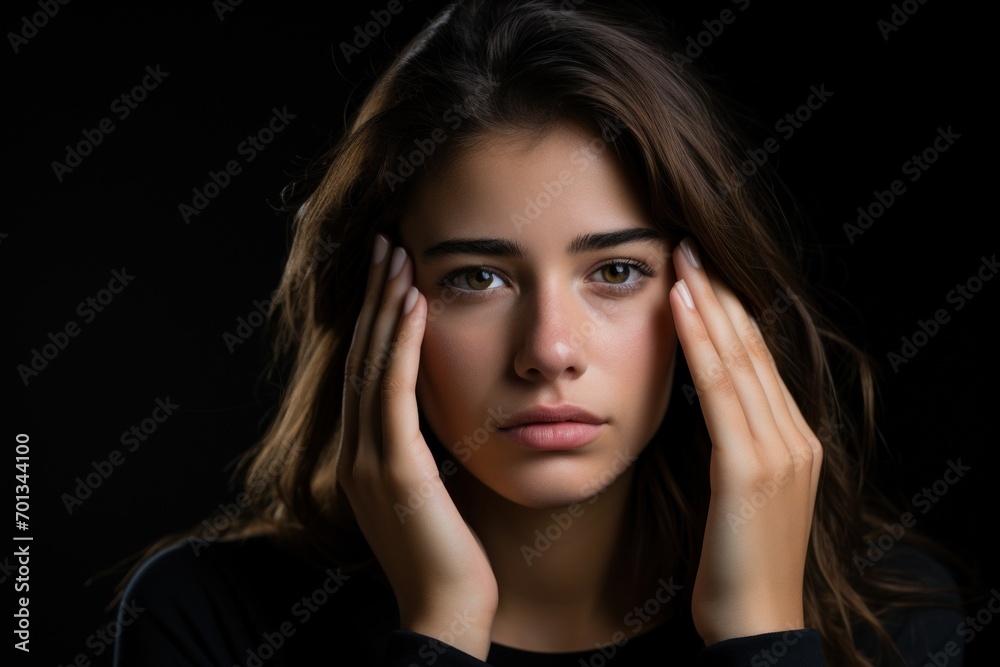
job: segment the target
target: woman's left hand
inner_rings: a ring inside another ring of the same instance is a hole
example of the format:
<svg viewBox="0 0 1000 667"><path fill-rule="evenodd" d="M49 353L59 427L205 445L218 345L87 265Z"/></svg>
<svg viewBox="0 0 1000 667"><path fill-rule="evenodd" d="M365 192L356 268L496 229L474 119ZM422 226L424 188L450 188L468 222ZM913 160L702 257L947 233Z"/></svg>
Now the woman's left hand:
<svg viewBox="0 0 1000 667"><path fill-rule="evenodd" d="M822 457L822 445L805 420L784 383L757 326L731 290L706 269L691 238L687 238L673 252L678 281L671 290L670 301L676 329L688 363L712 443L710 470L711 495L701 555L693 592L692 611L695 626L706 645L730 638L804 627L803 600L804 571Z"/></svg>

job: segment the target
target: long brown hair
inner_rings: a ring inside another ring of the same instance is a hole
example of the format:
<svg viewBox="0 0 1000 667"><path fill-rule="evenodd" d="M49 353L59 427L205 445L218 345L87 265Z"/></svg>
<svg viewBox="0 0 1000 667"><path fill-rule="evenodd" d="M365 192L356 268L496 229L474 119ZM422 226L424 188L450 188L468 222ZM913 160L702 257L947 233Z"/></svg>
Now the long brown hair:
<svg viewBox="0 0 1000 667"><path fill-rule="evenodd" d="M790 224L775 199L764 168L748 180L738 173L740 140L728 111L681 52L670 47L660 17L642 8L551 0L466 1L450 4L407 45L375 83L338 142L310 175L290 190L289 207L294 209L294 239L271 314L277 330L276 359L292 368L278 411L265 436L244 458L249 510L218 532L232 535L266 532L290 541L310 560L378 571L378 565L336 483L337 430L348 347L361 304L373 239L380 230L399 244L396 223L422 179L456 152L493 133L532 132L540 135L568 119L586 124L640 178L654 223L673 241L693 235L720 274L758 320L784 380L825 450L805 573L804 596L806 625L819 629L827 660L838 665L875 665L853 647L857 629L867 627L882 644L878 662L892 654L892 642L879 621L889 607L920 604L922 591L887 566L860 575L853 560L890 514L867 481L866 470L876 439L873 364L823 317L801 267ZM708 435L698 403L690 399L691 378L680 356L671 406L655 438L688 439L698 447L647 447L639 459L632 493L637 567L654 568L663 554L675 553L686 578L685 592L692 590L708 508ZM423 429L437 457L446 455L429 430ZM315 260L332 241L340 246L326 260Z"/></svg>

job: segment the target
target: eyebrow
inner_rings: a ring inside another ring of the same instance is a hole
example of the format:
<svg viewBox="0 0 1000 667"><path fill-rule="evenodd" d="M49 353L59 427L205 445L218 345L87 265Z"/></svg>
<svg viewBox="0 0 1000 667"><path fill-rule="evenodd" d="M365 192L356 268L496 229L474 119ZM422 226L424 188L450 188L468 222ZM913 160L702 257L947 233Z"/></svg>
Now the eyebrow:
<svg viewBox="0 0 1000 667"><path fill-rule="evenodd" d="M520 258L525 255L524 248L515 240L499 238L454 238L434 245L420 254L425 260L460 254L474 254ZM609 248L629 243L640 242L665 243L666 237L657 230L645 228L628 228L608 232L584 234L576 237L567 247L568 254L580 254Z"/></svg>

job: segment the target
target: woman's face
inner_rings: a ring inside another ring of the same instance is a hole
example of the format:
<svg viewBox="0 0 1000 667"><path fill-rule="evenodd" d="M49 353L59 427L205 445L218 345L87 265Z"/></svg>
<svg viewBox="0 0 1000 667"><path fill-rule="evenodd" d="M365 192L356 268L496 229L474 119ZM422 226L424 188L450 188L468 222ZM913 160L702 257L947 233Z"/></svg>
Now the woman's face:
<svg viewBox="0 0 1000 667"><path fill-rule="evenodd" d="M429 306L417 386L418 405L438 439L475 478L500 495L525 507L542 508L577 503L602 491L628 469L659 427L668 405L677 342L667 296L674 279L667 240L654 227L633 178L616 162L613 143L568 123L532 144L526 134L500 137L461 152L423 184L400 224L401 239L415 266L415 282ZM576 407L592 414L597 424L552 423L508 429L518 413L538 407Z"/></svg>

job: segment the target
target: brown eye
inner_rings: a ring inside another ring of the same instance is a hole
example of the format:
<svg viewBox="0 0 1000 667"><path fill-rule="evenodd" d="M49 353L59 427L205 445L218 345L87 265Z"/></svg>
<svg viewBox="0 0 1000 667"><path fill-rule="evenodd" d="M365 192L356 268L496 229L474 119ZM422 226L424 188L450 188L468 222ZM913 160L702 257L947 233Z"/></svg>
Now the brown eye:
<svg viewBox="0 0 1000 667"><path fill-rule="evenodd" d="M450 272L441 279L437 284L445 288L458 290L466 293L477 292L484 293L506 286L506 282L496 271L484 266L469 266L460 268Z"/></svg>
<svg viewBox="0 0 1000 667"><path fill-rule="evenodd" d="M631 270L630 266L623 264L608 264L600 268L603 277L611 284L620 284L625 282L629 277Z"/></svg>
<svg viewBox="0 0 1000 667"><path fill-rule="evenodd" d="M468 283L470 287L476 290L480 290L488 288L494 280L494 275L492 272L482 269L478 269L468 274L466 274Z"/></svg>
<svg viewBox="0 0 1000 667"><path fill-rule="evenodd" d="M621 259L608 261L594 269L591 275L592 280L604 290L614 295L630 294L642 288L647 283L647 279L656 275L655 270L643 262L632 259Z"/></svg>

